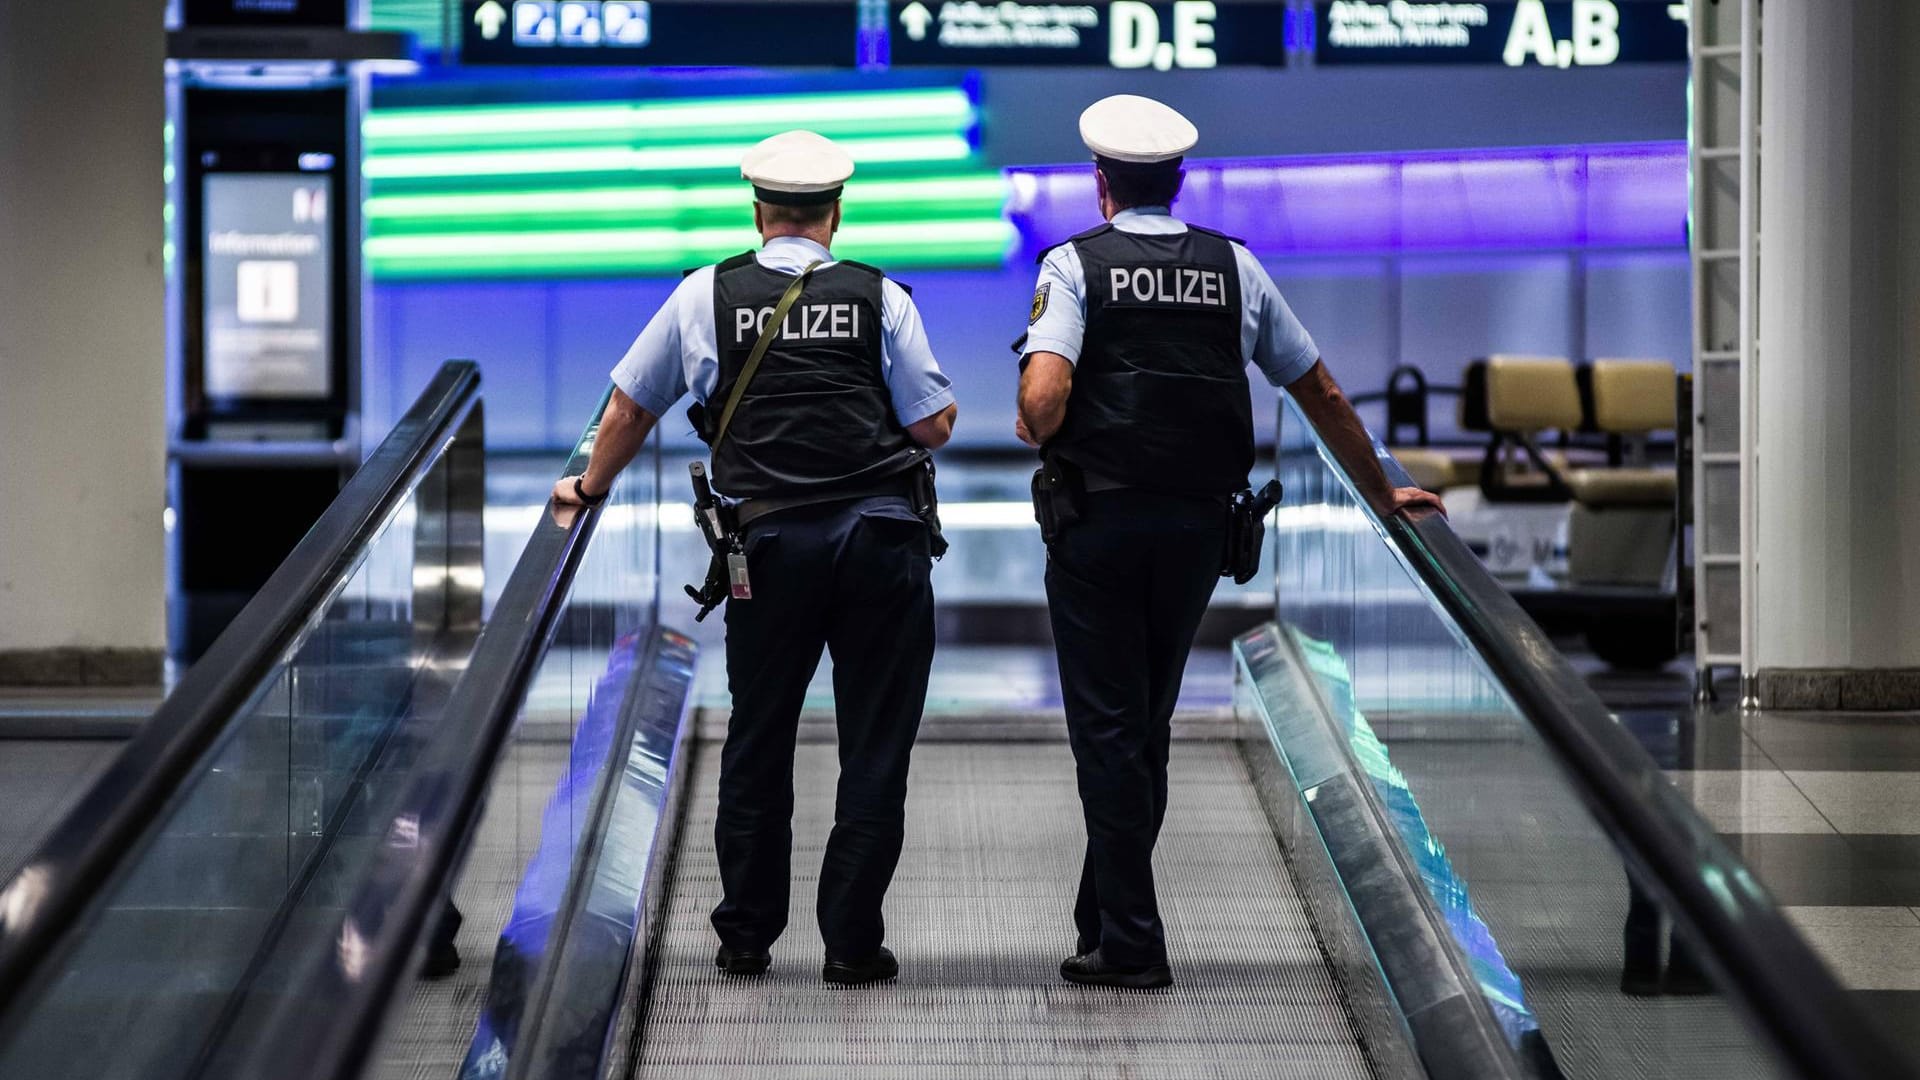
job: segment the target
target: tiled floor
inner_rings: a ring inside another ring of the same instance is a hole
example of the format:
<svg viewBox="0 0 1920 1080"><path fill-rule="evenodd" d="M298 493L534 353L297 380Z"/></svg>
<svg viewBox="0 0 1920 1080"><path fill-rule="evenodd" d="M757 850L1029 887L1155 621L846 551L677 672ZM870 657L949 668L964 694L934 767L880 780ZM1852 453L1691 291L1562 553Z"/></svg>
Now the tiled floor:
<svg viewBox="0 0 1920 1080"><path fill-rule="evenodd" d="M1745 712L1725 701L1697 712L1687 704L1683 687L1659 681L1617 681L1612 694L1604 677L1595 683L1609 701L1632 704L1619 715L1747 864L1842 981L1916 1056L1920 1056L1920 715Z"/></svg>

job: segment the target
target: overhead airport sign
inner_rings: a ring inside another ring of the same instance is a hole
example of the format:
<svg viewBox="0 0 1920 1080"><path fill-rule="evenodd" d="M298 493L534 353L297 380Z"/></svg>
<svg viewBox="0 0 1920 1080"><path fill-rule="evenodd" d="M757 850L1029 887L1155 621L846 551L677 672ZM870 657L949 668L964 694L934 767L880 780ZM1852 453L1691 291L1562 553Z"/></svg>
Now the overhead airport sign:
<svg viewBox="0 0 1920 1080"><path fill-rule="evenodd" d="M1203 70L1226 66L1285 66L1286 52L1286 6L1270 2L1217 2L1213 0L1175 0L1171 2L1039 3L938 0L893 0L890 9L890 63L895 66L973 67L1003 65L1083 66L1133 70Z"/></svg>
<svg viewBox="0 0 1920 1080"><path fill-rule="evenodd" d="M348 24L348 0L183 0L181 8L181 25L188 28L213 26L344 27Z"/></svg>
<svg viewBox="0 0 1920 1080"><path fill-rule="evenodd" d="M636 0L462 0L462 61L469 64L511 64L686 67L743 66L849 67L855 63L859 11L855 3L788 0L778 3L710 2L706 3Z"/></svg>
<svg viewBox="0 0 1920 1080"><path fill-rule="evenodd" d="M1449 63L1562 68L1597 67L1636 62L1685 62L1688 58L1686 4L1624 3L1613 0L1506 0L1502 2L1434 2L1415 0L1321 0L1315 4L1315 63L1320 65Z"/></svg>

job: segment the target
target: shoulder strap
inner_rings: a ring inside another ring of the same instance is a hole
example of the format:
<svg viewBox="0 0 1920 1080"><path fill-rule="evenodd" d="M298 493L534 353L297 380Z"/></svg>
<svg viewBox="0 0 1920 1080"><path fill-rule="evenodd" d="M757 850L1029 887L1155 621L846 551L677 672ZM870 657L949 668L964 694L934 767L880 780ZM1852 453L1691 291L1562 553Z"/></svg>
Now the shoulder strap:
<svg viewBox="0 0 1920 1080"><path fill-rule="evenodd" d="M1187 223L1189 230L1196 233L1211 236L1244 246L1246 242L1240 238L1209 228Z"/></svg>
<svg viewBox="0 0 1920 1080"><path fill-rule="evenodd" d="M885 273L879 268L870 264L851 259L841 259L836 261L835 266L850 268L865 272L877 277L886 277Z"/></svg>
<svg viewBox="0 0 1920 1080"><path fill-rule="evenodd" d="M762 329L740 374L734 384L720 419L716 434L710 445L716 451L726 436L732 420L748 386L789 311L800 295L812 273L822 264L822 260L815 260L806 267L786 289L767 323Z"/></svg>
<svg viewBox="0 0 1920 1080"><path fill-rule="evenodd" d="M841 259L834 264L839 267L848 267L868 273L885 281L890 281L910 296L914 293L911 286L888 275L881 268L855 260Z"/></svg>
<svg viewBox="0 0 1920 1080"><path fill-rule="evenodd" d="M1044 263L1048 255L1058 248L1080 241L1087 240L1103 234L1113 229L1112 223L1107 222L1076 234L1067 240L1049 246L1041 250L1036 258L1036 264Z"/></svg>

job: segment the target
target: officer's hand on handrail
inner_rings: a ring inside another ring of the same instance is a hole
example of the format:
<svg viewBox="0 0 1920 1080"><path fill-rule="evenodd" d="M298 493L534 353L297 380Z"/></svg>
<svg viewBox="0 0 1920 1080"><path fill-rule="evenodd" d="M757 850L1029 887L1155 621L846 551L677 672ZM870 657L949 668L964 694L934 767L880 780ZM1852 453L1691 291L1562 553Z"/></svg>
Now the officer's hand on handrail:
<svg viewBox="0 0 1920 1080"><path fill-rule="evenodd" d="M564 506L585 506L585 502L575 490L576 476L566 476L557 481L551 493L552 500L557 504Z"/></svg>
<svg viewBox="0 0 1920 1080"><path fill-rule="evenodd" d="M1404 511L1411 510L1418 507L1430 507L1445 516L1447 511L1441 496L1419 487L1410 486L1391 489L1388 493L1384 504L1376 501L1375 508L1382 518Z"/></svg>

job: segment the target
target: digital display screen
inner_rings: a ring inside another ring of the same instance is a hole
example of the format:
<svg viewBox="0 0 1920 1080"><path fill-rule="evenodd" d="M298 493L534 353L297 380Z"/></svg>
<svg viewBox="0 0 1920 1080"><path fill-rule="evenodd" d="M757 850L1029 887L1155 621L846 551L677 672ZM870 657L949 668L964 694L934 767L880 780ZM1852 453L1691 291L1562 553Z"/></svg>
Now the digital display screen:
<svg viewBox="0 0 1920 1080"><path fill-rule="evenodd" d="M1615 0L1507 0L1503 2L1425 2L1418 0L1322 0L1315 5L1315 63L1322 65L1361 64L1470 64L1560 68L1601 67L1634 62L1685 62L1689 56L1684 4L1620 3Z"/></svg>
<svg viewBox="0 0 1920 1080"><path fill-rule="evenodd" d="M896 66L975 66L1008 65L1108 67L1121 70L1205 70L1226 66L1285 66L1287 50L1285 5L1267 2L1216 2L1212 0L1176 0L1154 3L1126 0L1095 4L1027 3L981 3L974 0L895 0L890 5L890 62Z"/></svg>
<svg viewBox="0 0 1920 1080"><path fill-rule="evenodd" d="M323 400L333 395L333 233L328 219L334 213L332 177L322 172L212 173L203 178L202 324L204 337L203 390L210 398Z"/></svg>

